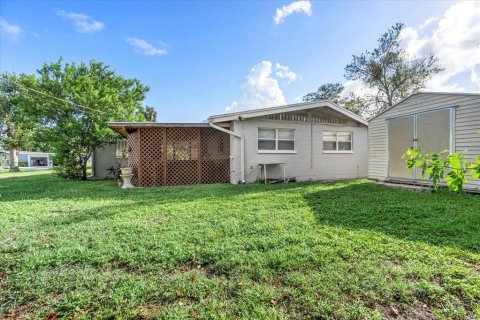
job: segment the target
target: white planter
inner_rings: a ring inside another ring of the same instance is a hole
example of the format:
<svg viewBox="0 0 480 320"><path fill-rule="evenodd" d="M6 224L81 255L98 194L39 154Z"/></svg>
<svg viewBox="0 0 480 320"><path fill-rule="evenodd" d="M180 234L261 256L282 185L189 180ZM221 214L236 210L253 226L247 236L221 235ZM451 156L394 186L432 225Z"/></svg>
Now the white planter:
<svg viewBox="0 0 480 320"><path fill-rule="evenodd" d="M132 168L126 167L122 168L120 168L121 170L122 175L128 175L132 174Z"/></svg>

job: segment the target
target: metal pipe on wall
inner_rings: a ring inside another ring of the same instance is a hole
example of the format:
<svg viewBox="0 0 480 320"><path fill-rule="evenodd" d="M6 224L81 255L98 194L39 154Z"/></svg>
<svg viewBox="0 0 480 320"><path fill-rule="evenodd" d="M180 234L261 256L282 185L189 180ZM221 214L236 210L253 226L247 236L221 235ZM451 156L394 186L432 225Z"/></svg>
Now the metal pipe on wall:
<svg viewBox="0 0 480 320"><path fill-rule="evenodd" d="M234 136L240 139L241 148L240 152L241 172L241 183L244 184L245 182L245 176L244 149L244 140L243 136L239 134L226 129L216 125L213 123L209 121L208 123L210 127Z"/></svg>

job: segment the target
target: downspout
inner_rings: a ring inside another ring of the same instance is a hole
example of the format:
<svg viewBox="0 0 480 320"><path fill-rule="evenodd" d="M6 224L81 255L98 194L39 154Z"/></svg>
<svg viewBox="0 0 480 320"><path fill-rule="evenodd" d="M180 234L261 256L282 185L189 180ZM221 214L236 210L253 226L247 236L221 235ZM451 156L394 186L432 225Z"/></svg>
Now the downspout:
<svg viewBox="0 0 480 320"><path fill-rule="evenodd" d="M245 172L244 165L245 167L244 160L244 140L243 136L239 134L226 129L216 125L210 121L208 121L209 126L213 128L228 134L234 136L239 139L240 139L240 145L241 143L240 150L240 155L241 175L241 183L244 184L245 182Z"/></svg>

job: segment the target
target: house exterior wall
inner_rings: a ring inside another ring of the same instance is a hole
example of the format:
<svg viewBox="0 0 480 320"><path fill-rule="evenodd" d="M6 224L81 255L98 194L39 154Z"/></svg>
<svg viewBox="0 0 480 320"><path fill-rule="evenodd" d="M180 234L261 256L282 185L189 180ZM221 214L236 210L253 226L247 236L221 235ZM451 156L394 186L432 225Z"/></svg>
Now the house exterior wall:
<svg viewBox="0 0 480 320"><path fill-rule="evenodd" d="M92 172L94 177L99 179L103 179L107 178L108 173L108 169L115 165L115 164L119 159L116 158L116 144L109 144L102 148L98 148L94 150L93 154L92 165Z"/></svg>
<svg viewBox="0 0 480 320"><path fill-rule="evenodd" d="M369 136L368 176L373 179L380 180L385 180L388 176L388 136L387 119L400 116L404 116L422 112L451 107L455 108L455 136L454 140L453 151L458 152L464 152L471 159L480 154L480 134L477 133L480 129L480 95L470 95L427 93L423 93L412 96L369 122L368 138ZM464 187L476 189L480 188L480 182L476 179Z"/></svg>
<svg viewBox="0 0 480 320"><path fill-rule="evenodd" d="M241 121L233 121L232 126L233 131L243 136L245 145L245 182L253 182L262 178L259 163L273 163L286 162L286 177L294 177L299 181L345 179L368 177L367 164L368 160L367 151L367 127L353 120L341 125L272 120L262 118L249 119ZM295 129L295 153L258 153L257 146L258 128ZM323 153L323 130L330 131L348 131L353 132L353 153ZM231 183L237 183L241 180L240 153L240 139L231 136ZM268 166L267 171L269 178L283 178L283 166Z"/></svg>

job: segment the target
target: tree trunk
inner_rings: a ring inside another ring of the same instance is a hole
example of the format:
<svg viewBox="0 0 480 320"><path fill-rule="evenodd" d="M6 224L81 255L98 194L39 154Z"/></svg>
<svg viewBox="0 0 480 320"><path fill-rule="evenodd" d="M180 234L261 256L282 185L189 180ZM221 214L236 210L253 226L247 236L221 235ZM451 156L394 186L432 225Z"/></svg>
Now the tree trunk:
<svg viewBox="0 0 480 320"><path fill-rule="evenodd" d="M88 160L90 159L91 155L91 153L90 152L87 156L83 157L81 157L81 163L82 175L81 180L87 180L87 168Z"/></svg>
<svg viewBox="0 0 480 320"><path fill-rule="evenodd" d="M16 147L10 147L10 172L16 172L20 171L18 164L19 152L19 148L18 146Z"/></svg>
<svg viewBox="0 0 480 320"><path fill-rule="evenodd" d="M20 147L19 146L15 146L9 145L10 155L10 172L16 172L20 171L19 167L18 166L18 160ZM7 137L10 138L14 138L15 136L15 124L10 122L11 123L7 123Z"/></svg>
<svg viewBox="0 0 480 320"><path fill-rule="evenodd" d="M83 165L82 163L82 175L81 180L87 180L87 167L85 162Z"/></svg>

